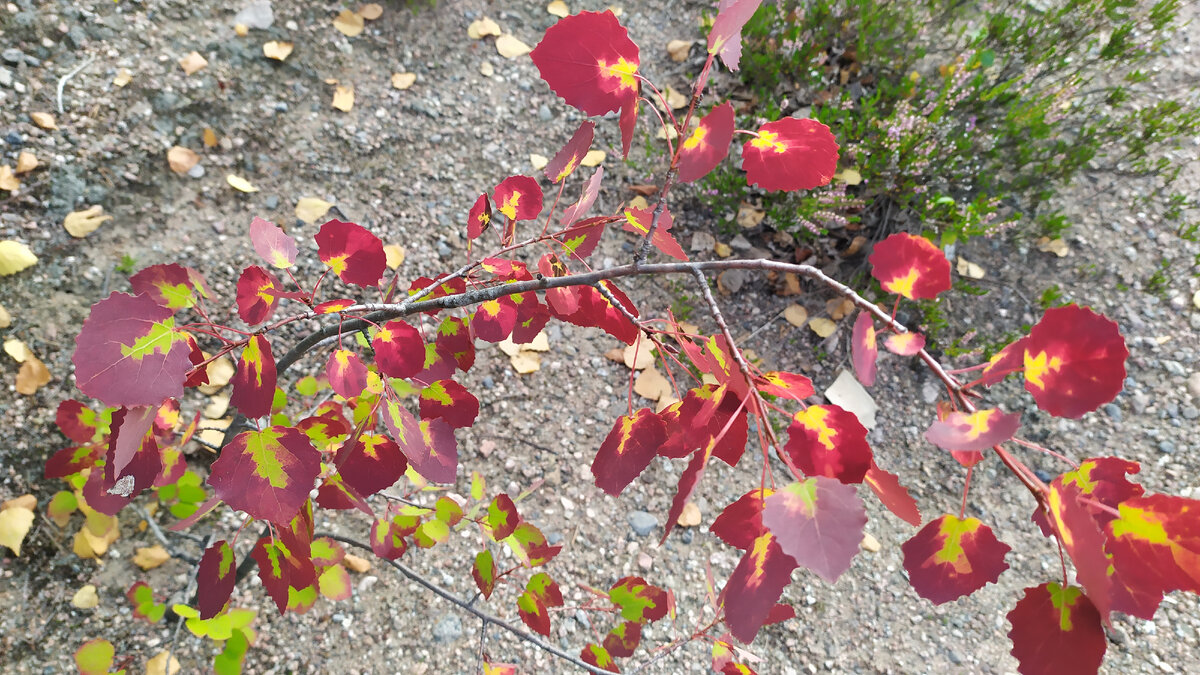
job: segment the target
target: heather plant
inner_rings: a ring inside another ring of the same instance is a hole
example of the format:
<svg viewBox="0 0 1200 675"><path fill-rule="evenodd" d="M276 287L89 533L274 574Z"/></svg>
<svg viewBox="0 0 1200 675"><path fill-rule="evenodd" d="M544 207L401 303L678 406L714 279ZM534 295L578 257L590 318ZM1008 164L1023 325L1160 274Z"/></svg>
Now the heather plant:
<svg viewBox="0 0 1200 675"><path fill-rule="evenodd" d="M224 323L202 273L178 264L152 265L129 278L132 293L116 292L94 305L76 340L75 375L80 392L98 402L63 401L56 422L73 444L49 457L45 476L66 481L46 515L75 534L74 552L96 558L119 536L119 512L132 506L166 545L173 545L150 509L171 514L170 529L196 550L188 587L164 592L139 579L127 591L135 618L155 623L168 617L165 596L176 595L169 617L221 645L212 667L218 673L237 673L255 637L254 611L230 605L234 587L255 569L278 612L304 613L322 599L341 602L352 595L349 550L368 551L457 608L591 673L644 666L695 640L711 645L711 668L724 673L753 673L738 645L796 614L781 598L798 567L831 582L847 571L863 540L867 497L919 530L901 547L912 589L935 604L953 601L998 580L1010 549L986 524L964 512L974 466L999 461L1029 498L1035 521L1060 555L1062 575L1033 581L1007 615L1014 653L1024 673L1097 672L1106 648L1104 627L1115 610L1149 619L1170 590L1200 591L1197 501L1149 492L1129 479L1139 465L1113 456L1074 460L1019 437L1022 416L986 404L984 389L1016 374L1042 411L1075 419L1112 400L1122 388L1128 351L1115 322L1077 304L1048 309L1031 331L976 368L949 372L895 316L902 302L930 300L950 288L950 262L930 239L898 232L875 245L868 260L881 294L862 295L812 266L757 259L689 260L673 233L669 196L677 183L701 180L739 146L746 181L766 191L795 192L827 185L838 167L838 144L827 125L789 116L738 130L730 101L701 105L714 63L737 69L743 26L759 2L722 1L685 114L658 119L676 130L654 204L590 216L604 175L602 166L583 182L571 206L557 206L593 141L595 123L584 121L541 176L508 176L465 208L471 251L457 270L403 281L388 270L382 241L360 225L331 219L315 235L320 272L307 277L296 240L280 227L256 217L247 234L262 262L242 269L233 303L240 321ZM598 489L617 497L657 458L687 462L666 518L665 541L712 463L757 462L755 476L709 525L710 532L743 554L729 578L706 586L709 606L695 625L676 626L670 641L640 649L645 625L678 622L674 592L640 576L586 582L591 598L578 608L608 632L568 652L549 640L564 595L553 562L562 550L522 513L523 494L497 492L460 460L456 430L471 427L483 412L479 400L457 377L475 364L476 343L530 343L551 320L599 330L638 351L648 345L671 382L674 401L658 409L629 404L595 452L590 469ZM854 371L864 387L875 383L879 347L920 362L946 387L925 433L931 452L949 452L965 470L963 494L946 496L949 513L924 516L852 411L815 400L813 384L803 373L761 370L750 362L733 338L706 275L732 269L790 274L843 297L857 313L852 336ZM626 152L645 102L664 97L641 70L638 48L611 11L568 15L549 29L531 56L543 79L565 102L592 117L616 111ZM681 277L693 284L716 330L704 334L672 318L645 318L618 284L638 276ZM222 357L236 358L229 404L238 412L211 456L190 456L200 414L186 412ZM457 568L474 579L477 596L460 598L401 562L446 542L453 532L466 532L477 552ZM597 270L588 261L612 225L641 239L627 264ZM82 645L75 658L82 672L95 674L129 662L103 637ZM318 531L314 512L359 510L371 523L358 538ZM1061 459L1063 473L1045 483L1019 456L1030 451ZM512 673L515 667L480 650L483 672ZM288 330L319 323L291 344ZM211 517L218 511L237 515L236 527ZM558 191L548 211L542 185Z"/></svg>
<svg viewBox="0 0 1200 675"><path fill-rule="evenodd" d="M1179 218L1185 205L1195 208L1195 198L1172 190L1182 165L1168 155L1200 130L1196 91L1161 86L1163 75L1149 70L1148 59L1168 46L1179 24L1179 1L1063 0L1041 3L1004 0L983 3L846 0L781 0L763 5L746 25L741 79L759 105L742 117L775 117L800 112L829 126L841 144L843 171L831 185L808 192L767 195L738 183L730 166L710 175L700 195L719 212L733 213L741 201L761 201L771 225L806 237L857 225L922 231L943 245L1016 227L1028 235L1056 235L1068 225L1050 199L1081 172L1113 172L1127 178L1145 178L1147 193L1139 207L1166 219ZM1146 92L1154 92L1156 104L1142 106Z"/></svg>

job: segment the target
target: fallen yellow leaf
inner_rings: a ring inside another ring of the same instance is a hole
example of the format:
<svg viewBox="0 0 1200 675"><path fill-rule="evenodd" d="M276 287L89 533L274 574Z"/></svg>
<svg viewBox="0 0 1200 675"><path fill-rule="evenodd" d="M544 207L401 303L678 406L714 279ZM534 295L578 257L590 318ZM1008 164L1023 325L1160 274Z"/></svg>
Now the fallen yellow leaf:
<svg viewBox="0 0 1200 675"><path fill-rule="evenodd" d="M981 279L985 277L985 271L981 266L975 263L971 262L960 256L957 259L957 271L959 275L973 279Z"/></svg>
<svg viewBox="0 0 1200 675"><path fill-rule="evenodd" d="M211 397L208 403L202 411L204 417L208 419L219 419L224 417L228 411L230 400L230 395L218 394Z"/></svg>
<svg viewBox="0 0 1200 675"><path fill-rule="evenodd" d="M203 141L206 148L210 148L215 147L218 143L218 139L215 131L211 128L206 127L203 132Z"/></svg>
<svg viewBox="0 0 1200 675"><path fill-rule="evenodd" d="M375 20L381 17L384 10L380 4L374 3L368 3L359 7L358 14L367 20Z"/></svg>
<svg viewBox="0 0 1200 675"><path fill-rule="evenodd" d="M21 182L17 179L11 166L3 164L0 168L0 190L15 191L19 189Z"/></svg>
<svg viewBox="0 0 1200 675"><path fill-rule="evenodd" d="M3 342L3 350L17 363L23 363L32 353L24 342L15 338L9 338Z"/></svg>
<svg viewBox="0 0 1200 675"><path fill-rule="evenodd" d="M826 310L830 315L833 320L838 321L852 313L854 309L854 305L852 301L846 298L834 298L826 301Z"/></svg>
<svg viewBox="0 0 1200 675"><path fill-rule="evenodd" d="M739 226L745 229L757 227L765 217L765 211L745 202L742 202L737 213L736 221Z"/></svg>
<svg viewBox="0 0 1200 675"><path fill-rule="evenodd" d="M232 362L226 357L223 356L208 363L206 367L206 372L208 384L197 387L203 394L211 396L229 383L236 371ZM206 359L209 355L205 354Z"/></svg>
<svg viewBox="0 0 1200 675"><path fill-rule="evenodd" d="M515 370L520 374L530 374L539 370L541 359L540 355L535 352L527 350L521 350L517 354L510 356L510 363Z"/></svg>
<svg viewBox="0 0 1200 675"><path fill-rule="evenodd" d="M247 36L249 32L249 28L246 24L238 23L234 27L235 34L239 37L243 37Z"/></svg>
<svg viewBox="0 0 1200 675"><path fill-rule="evenodd" d="M99 602L96 586L92 584L87 584L80 588L72 597L71 605L79 609L92 609L98 606Z"/></svg>
<svg viewBox="0 0 1200 675"><path fill-rule="evenodd" d="M796 304L790 304L784 311L784 317L787 322L797 327L803 327L807 322L808 316L807 311L803 306Z"/></svg>
<svg viewBox="0 0 1200 675"><path fill-rule="evenodd" d="M244 193L254 193L260 190L246 179L234 174L227 174L226 179L227 183L232 187L237 190Z"/></svg>
<svg viewBox="0 0 1200 675"><path fill-rule="evenodd" d="M113 85L119 88L122 88L131 82L132 78L132 72L126 68L120 68L113 80Z"/></svg>
<svg viewBox="0 0 1200 675"><path fill-rule="evenodd" d="M26 151L21 151L18 156L15 169L15 173L19 175L30 172L38 166L39 162L33 153Z"/></svg>
<svg viewBox="0 0 1200 675"><path fill-rule="evenodd" d="M30 353L19 370L16 379L16 391L23 395L32 395L52 380L51 375L47 367L35 356Z"/></svg>
<svg viewBox="0 0 1200 675"><path fill-rule="evenodd" d="M30 494L26 494L15 498L7 500L0 506L0 510L5 510L18 507L36 511L37 503L37 498Z"/></svg>
<svg viewBox="0 0 1200 675"><path fill-rule="evenodd" d="M55 118L52 114L44 112L35 112L30 113L30 117L35 124L39 127L46 130L53 130L58 129Z"/></svg>
<svg viewBox="0 0 1200 675"><path fill-rule="evenodd" d="M678 525L684 527L694 527L699 525L701 521L701 513L698 506L693 502L688 501L684 506L677 521Z"/></svg>
<svg viewBox="0 0 1200 675"><path fill-rule="evenodd" d="M294 49L294 43L278 41L270 41L263 44L262 50L265 57L284 62Z"/></svg>
<svg viewBox="0 0 1200 675"><path fill-rule="evenodd" d="M113 218L109 215L103 215L103 206L95 205L85 210L73 212L67 215L64 220L63 226L70 235L76 238L82 238L93 232L105 222Z"/></svg>
<svg viewBox="0 0 1200 675"><path fill-rule="evenodd" d="M370 560L348 553L343 558L343 564L351 571L362 574L370 571L371 567Z"/></svg>
<svg viewBox="0 0 1200 675"><path fill-rule="evenodd" d="M543 170L548 163L549 158L539 154L531 153L529 156L531 166L536 171Z"/></svg>
<svg viewBox="0 0 1200 675"><path fill-rule="evenodd" d="M391 269L395 270L406 260L406 250L403 246L392 244L384 246L384 250L387 266Z"/></svg>
<svg viewBox="0 0 1200 675"><path fill-rule="evenodd" d="M639 209L643 210L648 208L650 206L644 196L639 195L631 199L628 205L630 209Z"/></svg>
<svg viewBox="0 0 1200 675"><path fill-rule="evenodd" d="M295 210L295 217L305 223L311 225L324 216L332 208L333 204L318 198L312 197L302 197L297 203Z"/></svg>
<svg viewBox="0 0 1200 675"><path fill-rule="evenodd" d="M3 305L0 305L0 329L6 328L10 326L12 321L11 315Z"/></svg>
<svg viewBox="0 0 1200 675"><path fill-rule="evenodd" d="M862 181L862 177L859 171L853 168L847 168L840 172L834 174L835 179L852 186L859 185Z"/></svg>
<svg viewBox="0 0 1200 675"><path fill-rule="evenodd" d="M480 73L484 76L489 78L494 74L495 70L493 65L489 62L484 61L480 66Z"/></svg>
<svg viewBox="0 0 1200 675"><path fill-rule="evenodd" d="M361 34L364 29L364 17L348 9L344 9L333 20L334 27L340 32L348 37L355 37Z"/></svg>
<svg viewBox="0 0 1200 675"><path fill-rule="evenodd" d="M671 59L675 62L684 62L687 58L693 41L689 40L680 40L676 39L668 42L666 48Z"/></svg>
<svg viewBox="0 0 1200 675"><path fill-rule="evenodd" d="M496 36L501 36L501 30L498 24L489 18L485 17L474 21L469 25L467 30L469 38L477 40L489 35Z"/></svg>
<svg viewBox="0 0 1200 675"><path fill-rule="evenodd" d="M179 64L184 71L186 75L190 75L207 67L208 63L206 59L195 50L179 60Z"/></svg>
<svg viewBox="0 0 1200 675"><path fill-rule="evenodd" d="M619 18L623 15L623 8L613 5L609 5L606 9L607 11L611 11L614 15Z"/></svg>
<svg viewBox="0 0 1200 675"><path fill-rule="evenodd" d="M391 80L392 86L396 89L401 90L405 90L413 86L417 78L417 74L410 72L404 72L402 73L393 73Z"/></svg>
<svg viewBox="0 0 1200 675"><path fill-rule="evenodd" d="M185 174L197 164L200 158L198 154L191 149L180 146L174 146L167 151L168 164L173 171L178 174Z"/></svg>
<svg viewBox="0 0 1200 675"><path fill-rule="evenodd" d="M138 547L133 558L133 562L143 570L147 570L155 568L163 564L171 557L162 545L157 545L150 547Z"/></svg>
<svg viewBox="0 0 1200 675"><path fill-rule="evenodd" d="M495 45L498 53L505 58L510 59L514 59L532 52L532 48L511 34L502 34L496 38Z"/></svg>
<svg viewBox="0 0 1200 675"><path fill-rule="evenodd" d="M564 18L570 14L568 6L561 0L554 0L547 5L546 10L549 14L560 18Z"/></svg>
<svg viewBox="0 0 1200 675"><path fill-rule="evenodd" d="M665 396L673 395L673 390L669 381L656 368L650 367L642 371L635 380L633 389L636 394L652 401L656 401Z"/></svg>
<svg viewBox="0 0 1200 675"><path fill-rule="evenodd" d="M727 244L718 241L714 246L714 252L721 258L729 258L732 254L732 248Z"/></svg>
<svg viewBox="0 0 1200 675"><path fill-rule="evenodd" d="M15 556L19 557L21 546L33 523L35 514L33 510L24 506L14 506L0 510L0 544L12 550Z"/></svg>
<svg viewBox="0 0 1200 675"><path fill-rule="evenodd" d="M581 165L587 167L594 167L600 165L606 158L606 153L601 150L589 150L580 162Z"/></svg>
<svg viewBox="0 0 1200 675"><path fill-rule="evenodd" d="M820 337L825 338L830 336L836 329L836 323L828 318L820 317L812 319L809 323L809 328Z"/></svg>
<svg viewBox="0 0 1200 675"><path fill-rule="evenodd" d="M667 103L671 108L676 110L684 108L688 105L689 99L687 96L679 92L668 86L665 95Z"/></svg>
<svg viewBox="0 0 1200 675"><path fill-rule="evenodd" d="M1069 247L1062 238L1057 238L1052 240L1048 237L1040 237L1036 243L1039 251L1052 253L1059 257L1066 257L1070 252Z"/></svg>
<svg viewBox="0 0 1200 675"><path fill-rule="evenodd" d="M146 675L176 675L181 669L181 665L177 659L166 650L163 650L147 661L146 666Z"/></svg>
<svg viewBox="0 0 1200 675"><path fill-rule="evenodd" d="M332 107L345 112L351 111L353 107L355 98L353 85L338 85L333 96Z"/></svg>
<svg viewBox="0 0 1200 675"><path fill-rule="evenodd" d="M8 276L19 272L37 263L38 259L25 244L12 240L6 240L0 243L0 276Z"/></svg>
<svg viewBox="0 0 1200 675"><path fill-rule="evenodd" d="M629 368L635 370L642 370L655 364L654 347L652 342L643 339L635 343L635 345L628 345L622 352L622 362Z"/></svg>

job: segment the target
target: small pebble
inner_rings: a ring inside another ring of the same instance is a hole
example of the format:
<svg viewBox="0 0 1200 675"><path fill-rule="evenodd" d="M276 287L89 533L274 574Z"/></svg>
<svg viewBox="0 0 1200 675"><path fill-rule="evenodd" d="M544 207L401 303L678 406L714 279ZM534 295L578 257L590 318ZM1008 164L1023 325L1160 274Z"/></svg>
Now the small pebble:
<svg viewBox="0 0 1200 675"><path fill-rule="evenodd" d="M635 534L643 537L649 535L658 525L658 520L654 515L644 511L632 511L628 517L628 521Z"/></svg>

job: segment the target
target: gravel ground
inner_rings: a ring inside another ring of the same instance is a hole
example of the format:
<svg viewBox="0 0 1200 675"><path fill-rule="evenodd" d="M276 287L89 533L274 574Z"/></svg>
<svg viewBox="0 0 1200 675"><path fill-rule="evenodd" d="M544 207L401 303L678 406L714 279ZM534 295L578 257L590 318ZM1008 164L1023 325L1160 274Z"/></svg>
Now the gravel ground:
<svg viewBox="0 0 1200 675"><path fill-rule="evenodd" d="M293 206L304 195L334 201L340 214L407 248L404 279L454 268L466 253L460 224L475 197L512 173L530 173L528 154L553 155L581 120L546 89L528 59L506 60L490 42L467 39L469 21L486 14L531 46L552 21L541 3L448 1L413 11L392 4L355 39L333 30L334 4L275 1L272 26L237 38L232 27L244 0L197 3L165 1L19 2L0 8L0 150L9 164L23 148L42 160L18 194L0 198L0 237L26 242L41 259L37 266L0 282L0 302L15 318L3 336L24 339L55 377L35 395L0 394L0 498L34 492L43 503L59 486L39 478L45 457L66 443L52 425L57 401L75 395L69 360L75 332L91 304L128 283L113 267L130 255L139 265L177 261L204 270L218 298L232 299L237 274L254 256L245 232L256 214L283 224L302 242L301 275L317 271L313 227L294 221ZM549 567L573 607L586 599L579 583L602 588L635 573L676 592L680 619L646 629L646 644L663 644L705 617L705 566L727 579L740 554L706 533L713 516L758 480L761 466L749 455L737 469L713 465L696 497L704 522L656 545L683 463L659 460L616 501L593 487L588 465L615 417L625 411L629 370L603 357L616 343L598 332L563 325L548 329L551 348L537 373L520 377L498 350L480 344L480 360L464 381L485 406L479 425L460 433L460 492L471 469L482 472L491 490L516 493L542 480L521 511L566 549ZM1131 351L1127 389L1110 405L1078 422L1039 414L1015 381L988 392L998 405L1023 412L1027 437L1077 458L1115 453L1142 462L1141 483L1150 489L1200 498L1197 409L1200 405L1200 314L1190 300L1200 285L1188 268L1200 247L1176 236L1177 225L1127 207L1147 186L1099 176L1086 179L1062 199L1075 224L1066 236L1072 254L1060 259L1019 241L975 240L957 252L986 270L981 299L951 294L944 303L952 334L996 335L1036 321L1040 294L1056 283L1066 300L1090 305L1120 322ZM764 630L749 651L763 659L759 672L1015 672L1004 617L1024 588L1057 578L1057 551L1027 520L1033 505L1017 483L991 460L978 466L967 509L1014 549L999 583L937 609L913 594L904 577L899 546L914 532L867 497L870 533L881 546L863 554L834 586L798 570L784 600L796 606L797 618ZM121 537L100 565L71 555L69 533L41 520L27 538L26 556L0 558L0 660L8 673L70 672L73 649L90 637L108 637L135 670L173 639L169 625L133 622L123 593L136 578L178 601L191 569L177 559L145 574L129 562L136 548L157 543L127 512ZM255 579L235 592L234 604L259 609L259 639L247 657L248 672L473 673L479 660L481 626L379 564L355 579L356 595L341 604L321 600L307 615L278 616ZM953 460L921 439L937 389L928 373L885 355L872 395L882 405L872 440L880 465L899 474L929 517L958 508L962 473ZM800 369L823 391L848 364L848 324L821 346L828 355L817 360L811 335L776 318L791 300L774 296L764 280L750 279L727 303L732 330L771 367ZM1110 673L1196 672L1200 609L1194 596L1169 596L1153 622L1116 617L1104 670ZM693 37L703 2L628 2L622 19L642 48L644 72L681 90L697 58L678 65L665 56L667 40ZM410 554L404 559L431 580L469 596L476 535L464 534L429 554ZM597 146L610 152L601 207L609 211L632 195L622 185L648 181L641 138L631 167L617 160L615 119L599 123ZM522 673L567 672L566 666L492 628L483 644L493 658L519 663ZM606 616L568 611L556 617L554 640L573 653L611 627ZM1194 21L1161 65L1180 86L1200 79L1200 23ZM687 298L678 287L657 281L636 281L626 289L647 315ZM72 239L59 226L65 213L99 203L115 217L86 239ZM694 641L645 672L708 672L708 646ZM186 672L204 671L213 647L183 631L175 646ZM678 210L676 223L686 248L693 233L729 240L705 213ZM201 151L200 169L182 177L169 170L164 153L175 144ZM317 528L366 539L366 517L352 514L318 520ZM66 84L56 131L38 129L27 114L54 111L59 77L83 66ZM627 257L633 239L612 235L594 258L609 266ZM91 611L71 608L71 595L86 582L97 585L101 604ZM269 40L293 41L296 50L283 64L263 58L259 46ZM332 110L333 79L356 88L353 111ZM209 60L207 68L187 77L176 62L194 50ZM1190 194L1200 194L1200 165L1181 153ZM225 184L229 172L248 178L261 192L242 195ZM394 72L414 72L417 82L405 91L390 86ZM1172 263L1161 290L1147 283L1164 260ZM492 600L488 610L516 620L512 603ZM827 297L816 291L799 298L814 313ZM1026 456L1033 467L1057 474L1051 459ZM215 129L219 145L203 149L203 129ZM112 83L123 68L133 75L124 88ZM236 529L238 521L226 515L218 529Z"/></svg>

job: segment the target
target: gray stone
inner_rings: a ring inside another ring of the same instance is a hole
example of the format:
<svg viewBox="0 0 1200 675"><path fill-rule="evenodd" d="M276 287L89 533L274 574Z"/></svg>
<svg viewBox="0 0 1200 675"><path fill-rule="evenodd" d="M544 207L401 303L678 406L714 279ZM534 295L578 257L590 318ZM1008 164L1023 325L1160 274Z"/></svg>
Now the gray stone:
<svg viewBox="0 0 1200 675"><path fill-rule="evenodd" d="M253 0L234 17L233 23L245 25L249 28L261 30L269 29L274 24L274 15L271 0Z"/></svg>
<svg viewBox="0 0 1200 675"><path fill-rule="evenodd" d="M65 37L65 41L68 46L73 49L81 49L84 45L87 39L87 35L81 26L76 25L70 28Z"/></svg>
<svg viewBox="0 0 1200 675"><path fill-rule="evenodd" d="M745 251L751 249L752 245L745 237L739 234L732 239L730 243L731 248L741 251Z"/></svg>
<svg viewBox="0 0 1200 675"><path fill-rule="evenodd" d="M1198 399L1200 399L1200 372L1192 373L1188 378L1187 386L1192 395Z"/></svg>
<svg viewBox="0 0 1200 675"><path fill-rule="evenodd" d="M1117 423L1122 422L1122 413L1121 409L1118 405L1111 403L1104 405L1104 412Z"/></svg>
<svg viewBox="0 0 1200 675"><path fill-rule="evenodd" d="M450 257L454 254L452 250L443 239L437 243L437 253L439 257L446 258Z"/></svg>
<svg viewBox="0 0 1200 675"><path fill-rule="evenodd" d="M577 609L574 616L575 620L585 629L590 629L591 625L589 620L585 612L581 609Z"/></svg>
<svg viewBox="0 0 1200 675"><path fill-rule="evenodd" d="M1190 420L1194 420L1200 417L1200 411L1194 406L1185 406L1181 411L1182 416L1186 419Z"/></svg>
<svg viewBox="0 0 1200 675"><path fill-rule="evenodd" d="M268 195L264 200L264 207L269 210L273 210L277 208L279 204L280 200L279 195Z"/></svg>
<svg viewBox="0 0 1200 675"><path fill-rule="evenodd" d="M9 87L13 84L14 78L13 71L4 67L0 67L0 87Z"/></svg>
<svg viewBox="0 0 1200 675"><path fill-rule="evenodd" d="M449 614L437 623L433 629L433 637L435 642L440 643L452 642L462 637L463 633L462 623L460 617L456 614Z"/></svg>
<svg viewBox="0 0 1200 675"><path fill-rule="evenodd" d="M4 62L14 65L18 65L24 61L24 54L20 49L14 48L7 48L0 55Z"/></svg>
<svg viewBox="0 0 1200 675"><path fill-rule="evenodd" d="M1163 368L1171 375L1181 377L1187 377L1188 374L1181 364L1177 361L1164 359L1162 363Z"/></svg>
<svg viewBox="0 0 1200 675"><path fill-rule="evenodd" d="M649 535L658 525L658 521L655 515L640 510L631 512L628 517L628 521L631 527L636 534L643 537Z"/></svg>
<svg viewBox="0 0 1200 675"><path fill-rule="evenodd" d="M205 170L202 164L197 163L197 164L190 168L187 173L188 176L197 179L202 178L205 174Z"/></svg>
<svg viewBox="0 0 1200 675"><path fill-rule="evenodd" d="M1164 454L1174 454L1176 451L1176 447L1172 442L1168 441L1163 441L1159 443L1158 448L1159 451Z"/></svg>
<svg viewBox="0 0 1200 675"><path fill-rule="evenodd" d="M538 112L538 116L541 121L546 122L550 121L552 118L552 113L548 106L544 104L539 107Z"/></svg>

